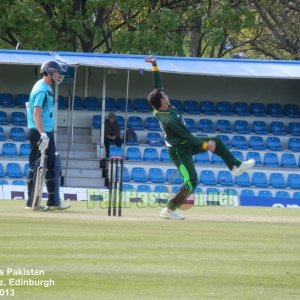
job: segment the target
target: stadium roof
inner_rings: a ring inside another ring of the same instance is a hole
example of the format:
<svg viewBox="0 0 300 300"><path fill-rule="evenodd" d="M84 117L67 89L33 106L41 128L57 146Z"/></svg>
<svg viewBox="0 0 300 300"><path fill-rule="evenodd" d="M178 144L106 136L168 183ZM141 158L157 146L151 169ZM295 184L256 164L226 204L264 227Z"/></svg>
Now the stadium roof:
<svg viewBox="0 0 300 300"><path fill-rule="evenodd" d="M160 72L210 76L229 77L262 78L295 79L300 79L300 61L265 60L205 58L183 57L156 56L159 63ZM27 65L40 65L45 61L51 59L57 59L73 66L83 66L132 70L143 70L147 71L151 70L150 64L144 62L145 55L104 54L102 53L56 52L40 51L18 50L0 50L0 64Z"/></svg>

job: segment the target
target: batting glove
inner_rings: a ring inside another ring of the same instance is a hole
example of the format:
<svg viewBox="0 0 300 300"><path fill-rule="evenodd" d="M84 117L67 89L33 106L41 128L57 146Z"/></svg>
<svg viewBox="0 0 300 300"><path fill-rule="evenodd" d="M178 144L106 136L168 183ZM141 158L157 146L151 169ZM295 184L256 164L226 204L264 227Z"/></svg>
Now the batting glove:
<svg viewBox="0 0 300 300"><path fill-rule="evenodd" d="M40 151L41 152L45 151L47 149L49 141L49 139L46 133L41 133L41 136L39 141L38 144L37 144Z"/></svg>

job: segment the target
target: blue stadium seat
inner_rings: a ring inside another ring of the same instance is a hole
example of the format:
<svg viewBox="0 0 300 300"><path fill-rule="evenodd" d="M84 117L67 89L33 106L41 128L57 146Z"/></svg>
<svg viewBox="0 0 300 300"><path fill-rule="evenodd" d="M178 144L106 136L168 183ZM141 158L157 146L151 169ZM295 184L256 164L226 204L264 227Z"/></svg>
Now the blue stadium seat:
<svg viewBox="0 0 300 300"><path fill-rule="evenodd" d="M148 102L147 99L143 98L137 98L133 100L133 105L136 111L139 112L149 112L151 111L151 107L150 107Z"/></svg>
<svg viewBox="0 0 300 300"><path fill-rule="evenodd" d="M0 177L5 177L6 176L3 165L0 161Z"/></svg>
<svg viewBox="0 0 300 300"><path fill-rule="evenodd" d="M148 175L149 181L151 181L153 183L164 183L165 181L164 175L162 169L158 168L150 168L149 171Z"/></svg>
<svg viewBox="0 0 300 300"><path fill-rule="evenodd" d="M216 108L219 114L224 115L233 115L233 111L232 104L230 102L226 101L220 101L218 102L217 103L217 108Z"/></svg>
<svg viewBox="0 0 300 300"><path fill-rule="evenodd" d="M288 143L288 149L292 151L300 151L300 138L289 138Z"/></svg>
<svg viewBox="0 0 300 300"><path fill-rule="evenodd" d="M204 185L216 185L217 183L214 172L210 170L203 170L200 172L199 181L199 182L203 184Z"/></svg>
<svg viewBox="0 0 300 300"><path fill-rule="evenodd" d="M191 114L200 114L201 111L200 108L199 104L197 100L185 100L184 103L183 102L185 112Z"/></svg>
<svg viewBox="0 0 300 300"><path fill-rule="evenodd" d="M259 190L258 193L258 197L273 197L272 194L273 193L269 190Z"/></svg>
<svg viewBox="0 0 300 300"><path fill-rule="evenodd" d="M17 147L15 143L5 142L7 143L3 143L2 148L2 155L5 156L18 156L18 154Z"/></svg>
<svg viewBox="0 0 300 300"><path fill-rule="evenodd" d="M300 189L300 174L298 174L290 173L289 175L288 173L287 182L287 186L293 189Z"/></svg>
<svg viewBox="0 0 300 300"><path fill-rule="evenodd" d="M241 116L249 116L250 114L249 109L249 105L245 102L239 101L241 102L235 102L233 105L233 112L238 115Z"/></svg>
<svg viewBox="0 0 300 300"><path fill-rule="evenodd" d="M260 136L250 136L249 141L249 148L252 148L254 150L265 150L266 148L265 142L264 141L262 137Z"/></svg>
<svg viewBox="0 0 300 300"><path fill-rule="evenodd" d="M27 119L25 113L24 113L21 111L13 111L11 114L10 120L13 125L18 126L26 126L27 124Z"/></svg>
<svg viewBox="0 0 300 300"><path fill-rule="evenodd" d="M76 110L83 110L84 108L83 102L81 98L82 97L76 96L74 96L74 104L73 102L73 98L72 101L73 109Z"/></svg>
<svg viewBox="0 0 300 300"><path fill-rule="evenodd" d="M68 108L66 100L64 96L60 95L58 97L58 109L63 110Z"/></svg>
<svg viewBox="0 0 300 300"><path fill-rule="evenodd" d="M161 146L165 143L164 142L160 134L161 133L155 132L148 132L146 136L146 143L150 145L151 146Z"/></svg>
<svg viewBox="0 0 300 300"><path fill-rule="evenodd" d="M87 110L98 111L100 110L100 106L99 99L97 97L89 96L90 97L85 97L83 101L83 104L84 106Z"/></svg>
<svg viewBox="0 0 300 300"><path fill-rule="evenodd" d="M289 133L294 136L300 136L300 122L290 122L288 125L288 133Z"/></svg>
<svg viewBox="0 0 300 300"><path fill-rule="evenodd" d="M214 153L212 153L211 158L211 163L216 164L223 165L225 164L223 159L221 157Z"/></svg>
<svg viewBox="0 0 300 300"><path fill-rule="evenodd" d="M19 180L15 179L11 181L13 182L10 184L15 185L20 185L25 186L26 185L26 181L24 180Z"/></svg>
<svg viewBox="0 0 300 300"><path fill-rule="evenodd" d="M12 127L10 130L10 139L11 139L15 141L25 141L27 140L27 136L23 127Z"/></svg>
<svg viewBox="0 0 300 300"><path fill-rule="evenodd" d="M117 99L117 107L120 111L125 112L126 110L126 105L127 107L127 112L133 112L134 110L134 108L132 100L129 97L127 102L127 99L124 97L122 97Z"/></svg>
<svg viewBox="0 0 300 300"><path fill-rule="evenodd" d="M194 132L198 131L195 120L190 118L184 118L185 124L188 129L190 132Z"/></svg>
<svg viewBox="0 0 300 300"><path fill-rule="evenodd" d="M223 190L223 194L230 196L238 196L238 191L236 189L232 188L226 188Z"/></svg>
<svg viewBox="0 0 300 300"><path fill-rule="evenodd" d="M22 143L21 145L20 143L19 154L21 156L29 156L30 150L30 144L28 143Z"/></svg>
<svg viewBox="0 0 300 300"><path fill-rule="evenodd" d="M132 128L134 130L144 130L144 127L142 118L139 116L131 116L129 117L128 118L128 123L127 121L128 128Z"/></svg>
<svg viewBox="0 0 300 300"><path fill-rule="evenodd" d="M242 187L250 187L251 185L250 177L248 172L245 172L239 176L235 177L235 184Z"/></svg>
<svg viewBox="0 0 300 300"><path fill-rule="evenodd" d="M250 127L248 121L244 120L236 120L234 123L233 128L234 126L234 131L240 134L249 134L251 132Z"/></svg>
<svg viewBox="0 0 300 300"><path fill-rule="evenodd" d="M5 93L0 95L0 101L2 106L5 107L15 107L16 105L15 101L14 100L13 95L9 93Z"/></svg>
<svg viewBox="0 0 300 300"><path fill-rule="evenodd" d="M235 150L231 151L232 155L241 161L245 160L244 159L244 157L243 152L242 152L238 150Z"/></svg>
<svg viewBox="0 0 300 300"><path fill-rule="evenodd" d="M99 129L97 128L101 128L101 119L102 119L101 115L94 115L92 118L92 125L93 127Z"/></svg>
<svg viewBox="0 0 300 300"><path fill-rule="evenodd" d="M156 148L145 148L143 154L143 159L144 161L157 162L159 161L159 157L158 152Z"/></svg>
<svg viewBox="0 0 300 300"><path fill-rule="evenodd" d="M284 124L282 121L273 121L272 123L271 121L270 128L270 132L274 134L275 135L285 135L287 134L285 125Z"/></svg>
<svg viewBox="0 0 300 300"><path fill-rule="evenodd" d="M135 182L147 182L148 180L145 169L142 167L133 167L131 171L131 180Z"/></svg>
<svg viewBox="0 0 300 300"><path fill-rule="evenodd" d="M9 102L12 97L13 99L13 95L9 93L0 93L0 105L3 105L3 102L7 101L8 98L10 100L8 100Z"/></svg>
<svg viewBox="0 0 300 300"><path fill-rule="evenodd" d="M278 167L279 165L279 159L277 153L271 152L268 152L264 153L263 161L263 165L273 167Z"/></svg>
<svg viewBox="0 0 300 300"><path fill-rule="evenodd" d="M170 162L171 160L167 149L165 148L164 147L161 151L160 156L160 161L166 162Z"/></svg>
<svg viewBox="0 0 300 300"><path fill-rule="evenodd" d="M226 171L221 170L221 171L218 172L217 181L217 183L223 186L233 186L234 184L234 183L231 172L226 170Z"/></svg>
<svg viewBox="0 0 300 300"><path fill-rule="evenodd" d="M290 193L287 191L276 191L275 196L277 198L290 198Z"/></svg>
<svg viewBox="0 0 300 300"><path fill-rule="evenodd" d="M117 111L117 105L115 99L111 97L106 97L105 100L105 111L113 112Z"/></svg>
<svg viewBox="0 0 300 300"><path fill-rule="evenodd" d="M254 122L253 120L252 127L252 131L257 134L268 134L269 132L268 127L265 121L261 121L255 120Z"/></svg>
<svg viewBox="0 0 300 300"><path fill-rule="evenodd" d="M213 115L217 114L217 110L215 105L214 102L213 102L209 100L205 100L200 102L200 106L201 112L205 114L206 115Z"/></svg>
<svg viewBox="0 0 300 300"><path fill-rule="evenodd" d="M247 151L246 160L253 159L255 160L255 166L259 166L262 165L261 157L259 152L253 151L249 151L248 153Z"/></svg>
<svg viewBox="0 0 300 300"><path fill-rule="evenodd" d="M208 197L207 198L207 202L211 201L210 198L211 200L211 196L218 196L220 194L220 190L218 188L210 187L206 189L206 193Z"/></svg>
<svg viewBox="0 0 300 300"><path fill-rule="evenodd" d="M172 194L176 194L181 188L181 186L172 186L171 192Z"/></svg>
<svg viewBox="0 0 300 300"><path fill-rule="evenodd" d="M281 141L279 137L267 137L266 144L266 148L272 151L282 151L283 149L282 144L281 146Z"/></svg>
<svg viewBox="0 0 300 300"><path fill-rule="evenodd" d="M130 177L129 173L128 168L124 166L123 169L123 182L129 182L131 178ZM120 168L118 168L118 176L117 176L119 180L119 178Z"/></svg>
<svg viewBox="0 0 300 300"><path fill-rule="evenodd" d="M151 191L151 186L146 184L140 184L139 186L138 184L136 191L140 193L150 193Z"/></svg>
<svg viewBox="0 0 300 300"><path fill-rule="evenodd" d="M145 121L145 126L148 130L153 131L159 131L161 130L159 122L157 118L155 117L147 117Z"/></svg>
<svg viewBox="0 0 300 300"><path fill-rule="evenodd" d="M250 189L242 189L240 193L240 196L253 197L255 196L255 194L254 190Z"/></svg>
<svg viewBox="0 0 300 300"><path fill-rule="evenodd" d="M131 184L126 183L122 185L122 191L125 192L131 191L135 191L134 186Z"/></svg>
<svg viewBox="0 0 300 300"><path fill-rule="evenodd" d="M0 140L2 141L6 140L6 136L4 132L4 130L1 126L0 128Z"/></svg>
<svg viewBox="0 0 300 300"><path fill-rule="evenodd" d="M266 108L267 114L271 116L272 117L282 117L283 115L282 107L281 104L277 103L268 103Z"/></svg>
<svg viewBox="0 0 300 300"><path fill-rule="evenodd" d="M126 151L126 160L135 161L141 161L142 159L141 151L139 147L128 147Z"/></svg>
<svg viewBox="0 0 300 300"><path fill-rule="evenodd" d="M7 180L5 179L0 179L0 186L3 185L8 185L9 184Z"/></svg>
<svg viewBox="0 0 300 300"><path fill-rule="evenodd" d="M283 108L283 112L285 116L293 118L298 118L300 115L299 108L297 104L285 104Z"/></svg>
<svg viewBox="0 0 300 300"><path fill-rule="evenodd" d="M168 191L167 186L163 185L155 185L154 188L154 192L157 193L167 193Z"/></svg>
<svg viewBox="0 0 300 300"><path fill-rule="evenodd" d="M8 177L15 178L19 178L23 177L23 173L21 169L21 167L19 163L14 163L8 162L6 168L6 174Z"/></svg>
<svg viewBox="0 0 300 300"><path fill-rule="evenodd" d="M210 162L210 160L209 155L207 151L203 152L201 152L194 155L194 161L195 163L204 164L209 164Z"/></svg>
<svg viewBox="0 0 300 300"><path fill-rule="evenodd" d="M252 185L256 186L257 187L268 187L269 185L266 174L263 172L254 172L252 175Z"/></svg>
<svg viewBox="0 0 300 300"><path fill-rule="evenodd" d="M119 115L117 115L116 118L117 123L118 123L121 130L125 128L125 118L123 116Z"/></svg>
<svg viewBox="0 0 300 300"><path fill-rule="evenodd" d="M230 139L228 135L221 134L216 136L217 137L223 142L223 143L227 148L231 148L231 143Z"/></svg>
<svg viewBox="0 0 300 300"><path fill-rule="evenodd" d="M166 181L171 184L179 184L183 183L183 180L178 170L174 168L170 168L166 170Z"/></svg>
<svg viewBox="0 0 300 300"><path fill-rule="evenodd" d="M222 133L232 133L233 131L230 121L225 119L218 119L216 123L216 129Z"/></svg>
<svg viewBox="0 0 300 300"><path fill-rule="evenodd" d="M280 164L280 165L284 167L288 167L292 168L297 167L297 164L295 155L292 153L283 153L281 157Z"/></svg>
<svg viewBox="0 0 300 300"><path fill-rule="evenodd" d="M212 120L210 119L200 119L199 122L199 130L203 132L213 132L215 131Z"/></svg>
<svg viewBox="0 0 300 300"><path fill-rule="evenodd" d="M26 107L25 103L29 101L29 95L27 94L17 94L15 97L15 101L17 106L21 108L25 108Z"/></svg>
<svg viewBox="0 0 300 300"><path fill-rule="evenodd" d="M24 165L24 169L23 173L24 177L27 177L28 176L29 168L29 163L27 163Z"/></svg>
<svg viewBox="0 0 300 300"><path fill-rule="evenodd" d="M174 106L180 114L184 113L184 107L182 101L177 99L170 99L170 104Z"/></svg>
<svg viewBox="0 0 300 300"><path fill-rule="evenodd" d="M249 108L250 113L255 116L265 116L267 115L266 110L266 108L264 104L259 102L252 102L254 103L250 103Z"/></svg>
<svg viewBox="0 0 300 300"><path fill-rule="evenodd" d="M0 125L7 125L9 124L9 120L6 112L4 111L0 111Z"/></svg>
<svg viewBox="0 0 300 300"><path fill-rule="evenodd" d="M277 173L271 173L269 179L269 185L273 187L274 188L285 188L286 186L285 180L283 174L281 173Z"/></svg>
<svg viewBox="0 0 300 300"><path fill-rule="evenodd" d="M110 146L109 153L110 157L123 157L123 148L118 146Z"/></svg>
<svg viewBox="0 0 300 300"><path fill-rule="evenodd" d="M300 192L296 191L293 193L293 198L298 199L300 199Z"/></svg>
<svg viewBox="0 0 300 300"><path fill-rule="evenodd" d="M232 146L233 147L237 149L248 149L248 145L245 137L240 135L234 135L232 138L231 142Z"/></svg>

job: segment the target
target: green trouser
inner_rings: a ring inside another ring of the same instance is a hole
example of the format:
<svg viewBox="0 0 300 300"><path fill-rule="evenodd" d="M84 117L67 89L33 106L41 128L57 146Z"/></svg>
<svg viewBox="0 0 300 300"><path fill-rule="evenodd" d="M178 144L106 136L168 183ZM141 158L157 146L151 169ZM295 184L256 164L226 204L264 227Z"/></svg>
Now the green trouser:
<svg viewBox="0 0 300 300"><path fill-rule="evenodd" d="M230 170L232 170L233 166L239 166L241 163L241 161L235 158L228 149L219 138L215 137L198 137L193 145L186 143L170 147L168 150L171 159L179 171L183 179L183 184L181 188L173 198L168 201L167 207L172 210L174 210L181 206L184 201L191 195L196 187L198 182L198 178L197 173L193 159L193 155L207 150L203 150L203 144L209 141L213 141L216 143L216 147L214 153L220 156L224 161Z"/></svg>

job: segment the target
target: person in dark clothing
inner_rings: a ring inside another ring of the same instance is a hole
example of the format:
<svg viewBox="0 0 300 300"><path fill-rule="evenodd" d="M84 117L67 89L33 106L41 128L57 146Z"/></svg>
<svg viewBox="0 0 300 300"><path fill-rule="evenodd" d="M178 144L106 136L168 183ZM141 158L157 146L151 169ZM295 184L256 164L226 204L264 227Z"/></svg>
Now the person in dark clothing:
<svg viewBox="0 0 300 300"><path fill-rule="evenodd" d="M170 104L168 95L164 92L160 74L155 58L146 58L145 61L151 63L154 77L154 85L155 89L151 91L148 96L148 100L153 109L153 113L158 119L164 135L165 141L171 160L177 168L183 179L183 184L180 190L176 193L174 197L169 200L166 207L162 209L160 217L168 219L181 220L186 219L176 211L193 192L197 185L198 180L193 158L194 154L206 151L210 151L220 156L224 161L228 168L232 171L235 176L238 176L248 169L254 166L255 162L253 159L243 162L234 157L218 137L197 137L191 134L185 125L184 120L175 108Z"/></svg>
<svg viewBox="0 0 300 300"><path fill-rule="evenodd" d="M111 143L115 143L116 146L120 146L122 145L122 141L120 137L121 132L120 131L120 127L116 119L116 115L115 114L111 112L107 117L105 120L105 127L104 140L104 144L106 151L106 158L109 158L109 151L110 145Z"/></svg>

